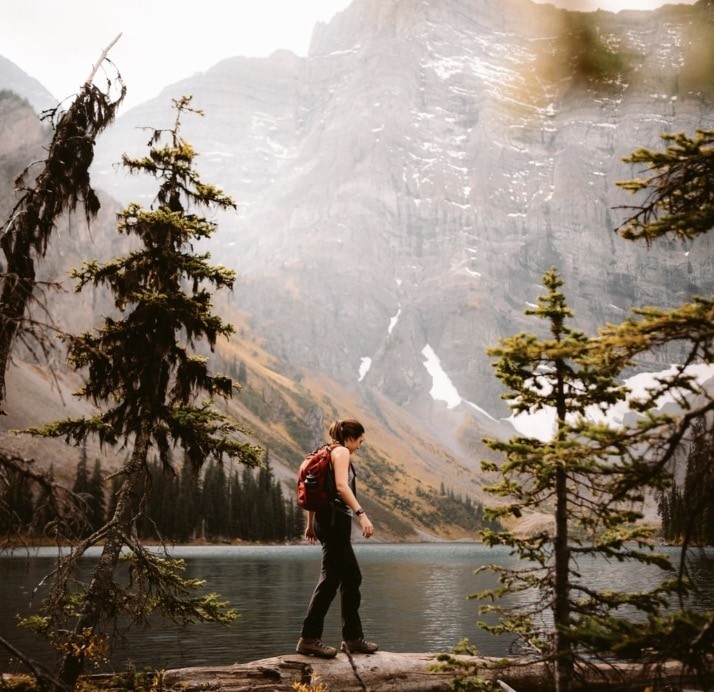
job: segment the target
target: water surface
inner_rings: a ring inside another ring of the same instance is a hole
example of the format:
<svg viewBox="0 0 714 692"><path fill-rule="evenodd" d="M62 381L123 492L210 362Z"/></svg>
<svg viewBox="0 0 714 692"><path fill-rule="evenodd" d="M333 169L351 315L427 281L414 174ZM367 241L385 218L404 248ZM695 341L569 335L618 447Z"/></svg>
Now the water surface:
<svg viewBox="0 0 714 692"><path fill-rule="evenodd" d="M211 624L194 625L182 631L161 621L149 630L131 631L112 656L112 665L122 667L130 660L140 669L146 666L155 669L213 664L224 665L266 658L294 651L305 610L319 573L320 550L317 546L299 545L291 546L252 546L184 547L173 549L173 554L187 561L187 575L207 580L208 590L218 592L240 613L242 618L227 628ZM491 563L515 566L516 562L505 549L469 543L389 544L358 543L354 545L363 574L362 616L366 637L379 643L381 650L396 652L436 652L449 650L463 638L467 638L485 655L507 655L509 641L492 637L478 628L478 604L466 596L496 584L491 573L473 574L476 567ZM43 549L0 559L0 578L3 588L0 603L0 633L15 646L51 666L53 661L42 642L15 626L15 613L27 614L38 601L32 590L52 566L54 550ZM653 568L600 562L582 568L591 572L592 585L626 590L642 589L654 584L660 577ZM714 609L714 558L695 559L695 570L712 576L696 599L701 608ZM339 595L328 614L323 638L328 644L340 645ZM83 561L89 575L94 558L89 557ZM9 657L0 651L0 662L5 669ZM662 548L676 556L675 548Z"/></svg>

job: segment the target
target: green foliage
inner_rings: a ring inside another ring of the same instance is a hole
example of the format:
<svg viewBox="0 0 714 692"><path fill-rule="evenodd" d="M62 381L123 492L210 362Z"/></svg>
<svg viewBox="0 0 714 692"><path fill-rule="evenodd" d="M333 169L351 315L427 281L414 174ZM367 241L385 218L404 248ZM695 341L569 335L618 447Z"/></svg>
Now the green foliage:
<svg viewBox="0 0 714 692"><path fill-rule="evenodd" d="M75 368L85 370L84 385L77 394L103 408L92 416L59 421L30 432L81 443L92 433L104 444L122 443L131 449L118 485L111 515L101 528L59 560L54 584L44 610L52 619L52 631L69 631L62 641L51 639L61 655L59 678L72 686L82 673L90 649L111 630L113 621L122 614L145 624L152 611L182 622L203 621L229 622L234 616L215 595L192 596L199 583L181 578L182 563L157 556L144 548L137 537L137 526L152 490L148 453L154 451L162 468L170 471L172 448L182 449L185 462L197 471L207 462L221 462L226 458L251 466L258 465L260 449L245 441L247 432L213 408L214 398L232 396L232 380L209 372L207 359L190 352L200 340L213 350L218 338L230 336L234 328L212 312L211 289L232 288L233 272L208 264L209 255L194 255L193 245L213 233L216 224L192 212L190 208L231 207L234 203L216 187L201 182L193 164L194 150L179 134L182 115L190 111L190 96L174 101L176 121L169 131L154 131L149 156L136 160L123 157L129 171L153 174L160 182L155 204L149 211L131 203L119 216L117 231L137 237L139 249L105 264L89 261L76 274L79 290L85 286L107 286L112 292L118 316L106 317L103 324L93 332L66 337L69 360ZM68 586L79 559L89 546L101 541L103 548L77 612L66 609ZM127 546L130 580L125 584L118 582L117 569Z"/></svg>
<svg viewBox="0 0 714 692"><path fill-rule="evenodd" d="M629 240L645 239L648 243L667 234L680 239L691 239L714 228L714 163L714 130L698 130L695 138L682 133L671 135L663 133L662 138L667 144L665 151L640 148L623 160L628 163L643 166L648 176L619 182L620 187L632 193L647 193L644 202L635 206L622 207L633 212L619 228L620 235Z"/></svg>
<svg viewBox="0 0 714 692"><path fill-rule="evenodd" d="M126 669L99 681L87 677L80 679L76 688L77 692L90 692L94 690L127 690L135 692L156 692L165 689L163 678L164 672L145 668L139 672L134 664L129 664Z"/></svg>
<svg viewBox="0 0 714 692"><path fill-rule="evenodd" d="M274 543L300 539L304 531L302 512L297 507L292 496L285 499L282 486L274 477L268 458L257 472L245 468L242 475L234 465L227 474L223 465L210 461L202 478L192 471L190 464L184 463L179 475L165 474L157 461L150 463L148 482L152 490L147 495L142 517L137 526L138 536L144 539L160 538L174 542L185 543L198 540L217 541L239 541Z"/></svg>
<svg viewBox="0 0 714 692"><path fill-rule="evenodd" d="M484 659L474 660L478 653L477 649L467 639L463 639L448 653L439 654L437 658L438 663L431 665L429 669L438 672L447 672L454 676L450 686L452 690L463 691L498 692L501 688L498 684L481 676L481 670L498 667L498 662L488 662Z"/></svg>
<svg viewBox="0 0 714 692"><path fill-rule="evenodd" d="M446 516L450 524L464 528L475 535L481 530L500 528L500 523L486 517L483 506L480 502L472 500L469 496L464 497L460 494L455 493L450 487L447 491L442 482L441 490L438 494L432 490L417 489L417 495L425 499L432 508L426 511L409 506L400 508L406 513L417 517L427 526L437 526L443 523Z"/></svg>
<svg viewBox="0 0 714 692"><path fill-rule="evenodd" d="M131 616L133 622L148 625L150 616L156 614L183 625L193 622L216 622L227 626L238 618L238 614L215 593L195 594L205 586L205 581L193 578L188 579L181 576L185 570L185 562L180 559L171 558L148 551L136 551L122 555L122 560L128 567L128 587L115 590L115 597L121 600L121 610Z"/></svg>
<svg viewBox="0 0 714 692"><path fill-rule="evenodd" d="M78 463L72 491L82 503L84 511L85 520L77 533L82 537L87 537L97 530L104 524L106 511L106 501L100 460L96 459L91 477L89 474L86 447L84 443L80 449L80 458ZM55 516L48 516L45 523L58 518Z"/></svg>
<svg viewBox="0 0 714 692"><path fill-rule="evenodd" d="M662 532L665 539L679 544L714 545L714 466L712 462L714 455L714 430L710 424L703 420L697 420L693 426L694 437L687 456L684 483L682 489L674 482L671 488L662 491L658 507L662 522Z"/></svg>
<svg viewBox="0 0 714 692"><path fill-rule="evenodd" d="M0 518L0 533L7 535L13 533L19 529L29 530L32 523L34 508L32 482L26 475L12 469L7 469L3 474L2 500Z"/></svg>
<svg viewBox="0 0 714 692"><path fill-rule="evenodd" d="M116 307L126 315L120 321L109 317L97 332L68 338L70 362L77 368L86 368L88 375L79 395L94 401L112 403L102 414L80 419L60 421L35 431L79 442L92 433L111 445L137 433L146 419L152 420L150 431L163 464L167 462L171 439L179 443L197 469L209 458L234 457L246 463L256 464L258 450L235 437L244 432L217 412L208 402L192 402L201 391L209 397L232 395L231 379L209 374L206 360L187 351L200 338L213 349L219 336L229 336L234 328L211 313L210 285L216 288L232 287L234 272L208 264L208 255L192 254L193 243L213 233L216 224L185 210L184 196L195 206L233 207L232 201L214 187L201 184L193 167L194 151L178 134L181 114L189 109L190 98L175 102L177 113L175 129L169 132L170 144L152 149L150 157L134 160L123 158L131 172L151 172L162 180L155 209L146 210L132 203L119 215L118 232L139 237L142 248L108 263L85 262L82 270L77 272L78 290L87 285L105 285L113 291ZM164 133L158 132L152 140L157 141Z"/></svg>
<svg viewBox="0 0 714 692"><path fill-rule="evenodd" d="M104 523L106 512L106 501L104 487L104 480L99 459L96 459L91 477L89 479L87 489L89 496L89 503L87 516L87 520L92 531L99 530Z"/></svg>
<svg viewBox="0 0 714 692"><path fill-rule="evenodd" d="M504 395L515 412L535 412L547 407L556 413L552 438L546 441L517 435L509 440L486 440L489 447L506 455L500 468L491 462L483 464L484 470L498 473L501 479L485 489L506 501L487 510L490 516L497 519L529 509L554 508L554 529L544 528L532 535L518 536L510 531L485 531L482 538L488 545L506 545L528 565L514 569L493 565L483 568L497 573L500 586L475 595L480 600L493 602L481 607L481 613L495 613L500 617L495 625L480 624L490 633L515 635L527 648L554 664L556 690L570 689L576 662L607 651L623 620L638 611L657 619L675 585L665 582L648 593L629 594L595 590L583 577L578 564L588 556L651 564L671 570L667 557L651 552L651 532L636 522L642 517L637 508L641 502L639 465L623 453L623 429L597 420L611 405L625 398L626 390L616 382L623 363L598 348L599 343L566 325L572 315L560 290L563 284L554 269L543 276L547 292L528 313L546 322L549 333L546 338L524 333L502 340L500 346L490 350L498 377L510 390ZM511 608L496 603L503 595L531 591L534 598L524 605ZM648 632L648 621L633 618L632 632ZM611 633L612 637L591 635L594 630ZM544 624L544 613L553 621L552 629Z"/></svg>

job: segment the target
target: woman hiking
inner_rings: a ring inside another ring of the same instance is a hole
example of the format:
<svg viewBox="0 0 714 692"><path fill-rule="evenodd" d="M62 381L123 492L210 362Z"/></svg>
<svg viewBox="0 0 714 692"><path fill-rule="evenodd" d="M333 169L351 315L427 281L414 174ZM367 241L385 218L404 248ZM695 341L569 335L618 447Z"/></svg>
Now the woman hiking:
<svg viewBox="0 0 714 692"><path fill-rule="evenodd" d="M298 653L332 659L338 650L322 642L324 619L339 587L341 595L342 640L341 647L345 652L371 654L378 650L377 644L365 641L359 614L361 573L351 542L351 523L353 514L357 516L364 538L370 538L374 531L372 524L356 498L356 474L349 456L358 450L364 439L365 428L359 421L352 419L334 421L329 430L331 441L331 462L337 492L331 507L313 512L309 511L305 538L313 544L319 540L322 546L322 556L320 577L311 598L296 649Z"/></svg>

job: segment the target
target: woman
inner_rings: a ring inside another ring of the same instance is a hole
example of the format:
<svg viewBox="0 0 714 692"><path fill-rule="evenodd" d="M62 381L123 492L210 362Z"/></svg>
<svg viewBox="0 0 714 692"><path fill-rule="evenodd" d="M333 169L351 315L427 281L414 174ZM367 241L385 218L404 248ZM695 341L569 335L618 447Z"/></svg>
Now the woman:
<svg viewBox="0 0 714 692"><path fill-rule="evenodd" d="M365 642L359 613L361 574L351 543L351 518L354 513L359 520L363 537L370 538L373 534L373 526L356 497L355 471L350 461L350 455L359 449L364 439L364 428L358 420L349 419L334 422L328 431L332 439L331 460L337 493L331 508L314 512L309 512L305 536L312 544L319 540L322 546L322 560L320 577L309 604L296 650L300 654L331 658L336 655L337 649L322 643L324 619L339 587L341 594L342 638L341 650L353 653L374 653L379 648L375 643Z"/></svg>

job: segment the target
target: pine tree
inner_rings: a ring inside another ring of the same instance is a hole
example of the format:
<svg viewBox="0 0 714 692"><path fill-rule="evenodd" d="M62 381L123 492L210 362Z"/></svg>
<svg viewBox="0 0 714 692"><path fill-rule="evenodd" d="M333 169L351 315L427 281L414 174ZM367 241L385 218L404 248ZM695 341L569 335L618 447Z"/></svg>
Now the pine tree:
<svg viewBox="0 0 714 692"><path fill-rule="evenodd" d="M230 531L231 537L239 537L242 535L241 524L241 510L243 502L243 490L241 486L240 477L237 469L234 467L231 471L230 477L228 482L229 488L229 509Z"/></svg>
<svg viewBox="0 0 714 692"><path fill-rule="evenodd" d="M255 541L260 538L261 526L260 515L258 501L258 485L254 475L249 468L244 468L241 479L242 495L243 501L240 507L240 538L249 541Z"/></svg>
<svg viewBox="0 0 714 692"><path fill-rule="evenodd" d="M683 490L674 483L670 490L662 493L659 504L659 510L663 525L662 530L665 538L678 543L704 545L714 545L714 465L711 461L714 457L714 428L706 420L698 420L693 426L694 439L686 459L686 470Z"/></svg>
<svg viewBox="0 0 714 692"><path fill-rule="evenodd" d="M664 151L640 148L625 158L625 162L646 167L649 175L617 183L620 187L632 193L647 192L647 197L643 204L624 207L632 212L619 229L621 236L630 240L644 239L649 243L662 236L672 236L678 239L690 239L709 232L714 226L714 130L699 130L694 137L681 133L671 135L663 134L662 139L667 145Z"/></svg>
<svg viewBox="0 0 714 692"><path fill-rule="evenodd" d="M31 479L25 474L9 469L5 469L4 478L4 489L2 507L2 533L6 535L16 532L28 531L32 523L34 508L32 485Z"/></svg>
<svg viewBox="0 0 714 692"><path fill-rule="evenodd" d="M502 465L484 461L483 469L500 474L501 480L486 489L508 501L487 511L494 518L552 507L555 525L523 538L509 531L484 531L484 540L490 545L506 545L530 565L514 569L492 566L503 586L478 595L482 599L491 599L528 589L538 594L532 603L512 608L496 605L482 606L482 612L496 611L501 617L497 626L482 626L492 632L514 634L554 665L554 688L559 692L571 689L578 661L585 665L593 654L620 651L624 642L632 642L647 625L634 623L625 615L618 614L630 607L656 617L669 587L665 583L648 594L632 594L597 591L582 576L577 562L585 556L602 556L623 561L646 562L670 569L667 558L649 551L651 532L634 523L642 516L636 509L641 498L636 488L628 491L630 476L636 472L621 455L621 429L595 420L611 405L625 397L625 390L617 383L620 368L599 355L590 338L566 325L572 315L560 290L563 283L553 269L543 277L548 293L527 313L547 322L550 334L546 339L525 333L502 340L501 345L489 351L496 358L496 374L508 389L506 396L515 412L533 412L548 408L556 414L551 440L517 436L507 441L487 440L489 447L506 455ZM553 632L543 629L542 613L552 614Z"/></svg>
<svg viewBox="0 0 714 692"><path fill-rule="evenodd" d="M247 369L245 363L241 361L238 368L237 379L238 383L242 386L247 385L248 381Z"/></svg>
<svg viewBox="0 0 714 692"><path fill-rule="evenodd" d="M55 494L52 489L55 483L54 467L51 463L49 470L46 475L47 482L47 486L41 486L38 493L32 504L32 509L31 532L36 534L54 536L57 522L60 516L58 509L55 503Z"/></svg>
<svg viewBox="0 0 714 692"><path fill-rule="evenodd" d="M80 534L82 536L87 536L92 532L91 523L89 517L89 501L90 497L88 463L87 456L86 443L80 447L80 456L73 485L72 490L82 507L85 518Z"/></svg>
<svg viewBox="0 0 714 692"><path fill-rule="evenodd" d="M86 444L83 444L80 448L80 458L77 467L74 483L72 487L73 492L79 495L85 495L88 493L89 485L89 478L87 454Z"/></svg>
<svg viewBox="0 0 714 692"><path fill-rule="evenodd" d="M140 248L105 265L88 261L76 275L79 290L86 285L106 285L112 291L119 318L107 318L97 333L88 333L68 339L69 360L77 369L87 369L86 383L79 395L107 406L93 417L59 421L34 432L81 443L91 433L104 444L131 443L131 455L124 466L113 515L96 537L103 539L102 552L77 614L65 637L59 677L65 684L73 685L84 668L88 656L103 640L104 625L120 614L123 604L129 606L128 615L135 621L146 622L150 613L130 606L142 602L151 609L183 621L228 620L235 616L213 595L187 599L182 596L201 583L180 578L184 563L146 551L136 537L136 522L146 499L142 494L149 478L148 455L154 448L162 465L169 466L171 443L179 445L194 468L199 469L206 460L230 457L250 465L258 464L257 448L236 437L243 432L213 408L213 396L230 397L234 385L229 378L209 374L205 358L192 354L189 349L201 339L213 349L218 338L229 336L233 329L212 312L210 288L231 288L234 273L208 264L208 254L194 255L193 244L213 233L216 225L188 208L230 208L234 203L216 187L202 183L194 167L195 151L180 135L181 118L190 111L190 96L174 101L176 119L172 129L153 133L149 157L122 160L131 173L149 173L160 181L155 206L147 210L132 202L119 216L118 231L137 238ZM50 633L68 626L59 623L64 612L65 586L59 582L51 593L45 625ZM113 577L124 546L130 548L131 583L119 585ZM67 560L70 569L89 546L84 541Z"/></svg>
<svg viewBox="0 0 714 692"><path fill-rule="evenodd" d="M228 506L228 484L223 465L212 461L207 467L203 482L202 505L202 516L205 522L205 528L206 536L211 539L225 538L229 536L230 516Z"/></svg>
<svg viewBox="0 0 714 692"><path fill-rule="evenodd" d="M193 467L189 460L184 459L178 481L178 493L176 505L176 527L175 540L184 543L197 536L200 526L200 517L199 508L202 489L198 472Z"/></svg>
<svg viewBox="0 0 714 692"><path fill-rule="evenodd" d="M95 459L92 474L89 479L89 515L87 518L93 531L98 531L104 524L104 520L107 509L107 501L104 492L104 477L102 474L102 465L99 459Z"/></svg>
<svg viewBox="0 0 714 692"><path fill-rule="evenodd" d="M672 308L647 307L634 310L632 316L620 325L610 325L602 330L599 347L613 360L626 363L676 346L681 355L671 374L659 376L655 385L632 405L641 417L627 444L628 450L640 459L640 471L634 481L642 491L660 492L673 482L684 449L697 447L697 430L710 430L714 403L714 391L696 379L689 366L714 363L714 297L694 295L689 301ZM625 208L631 213L618 230L624 238L632 240L644 239L648 245L658 239L674 238L686 243L714 229L714 130L699 130L693 137L682 133L662 136L664 150L640 148L624 160L642 169L637 177L617 184L638 196L641 202ZM714 612L700 613L684 607L662 625L652 648L659 651L662 660L674 658L683 661L685 667L705 672L710 669L709 654L714 646ZM681 576L685 576L688 527L692 525L697 504L684 501L685 488L673 487L668 521L675 540L683 539L685 551L680 561ZM692 465L687 483L692 487L707 487L711 460L706 463ZM670 396L682 409L681 415L654 414L660 399Z"/></svg>
<svg viewBox="0 0 714 692"><path fill-rule="evenodd" d="M275 505L272 499L273 475L270 461L269 450L266 449L263 460L263 464L258 472L256 505L261 508L260 515L260 521L257 527L258 531L256 537L260 542L269 542L272 538L277 518L275 512Z"/></svg>
<svg viewBox="0 0 714 692"><path fill-rule="evenodd" d="M169 473L161 473L158 480L162 484L163 488L161 496L161 503L157 510L156 520L160 523L162 534L173 541L177 541L177 529L179 514L178 500L179 496L179 477L173 470Z"/></svg>

